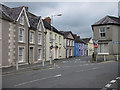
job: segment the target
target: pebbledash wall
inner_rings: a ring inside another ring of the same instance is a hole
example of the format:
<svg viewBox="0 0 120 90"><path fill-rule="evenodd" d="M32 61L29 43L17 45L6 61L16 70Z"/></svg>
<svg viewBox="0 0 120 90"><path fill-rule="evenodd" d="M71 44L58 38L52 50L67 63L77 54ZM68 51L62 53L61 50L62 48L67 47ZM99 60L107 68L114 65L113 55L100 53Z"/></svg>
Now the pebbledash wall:
<svg viewBox="0 0 120 90"><path fill-rule="evenodd" d="M13 24L13 23L2 19L2 66L12 66L10 65L14 63L13 62L15 59L15 50L14 52L15 46L15 34L14 36L15 30L15 24Z"/></svg>

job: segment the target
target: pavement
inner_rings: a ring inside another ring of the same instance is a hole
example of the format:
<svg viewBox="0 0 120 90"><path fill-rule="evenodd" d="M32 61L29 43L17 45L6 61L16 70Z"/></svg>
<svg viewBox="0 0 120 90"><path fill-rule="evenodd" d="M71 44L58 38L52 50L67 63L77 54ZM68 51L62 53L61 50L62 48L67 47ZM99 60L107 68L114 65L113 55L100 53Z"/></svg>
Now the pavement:
<svg viewBox="0 0 120 90"><path fill-rule="evenodd" d="M109 62L108 61L103 63L93 63L87 62L92 58L88 57L80 57L78 58L73 58L65 60L56 60L52 67L48 67L44 69L32 69L31 71L27 71L19 73L16 73L6 74L2 76L3 80L3 88L97 88L95 89L99 88L99 90L110 88L115 84L108 85L110 82L118 77L118 65L117 61L113 61ZM116 84L114 89L117 88ZM106 84L108 87L106 88ZM109 89L111 90L113 89Z"/></svg>

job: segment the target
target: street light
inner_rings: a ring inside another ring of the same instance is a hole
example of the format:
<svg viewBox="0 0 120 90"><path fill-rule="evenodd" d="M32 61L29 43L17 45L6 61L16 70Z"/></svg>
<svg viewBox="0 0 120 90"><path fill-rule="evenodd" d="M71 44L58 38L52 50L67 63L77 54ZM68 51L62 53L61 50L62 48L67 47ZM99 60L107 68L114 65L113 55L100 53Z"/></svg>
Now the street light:
<svg viewBox="0 0 120 90"><path fill-rule="evenodd" d="M62 16L61 12L60 14L52 15L51 16L51 31L53 31L53 17L58 16ZM53 54L52 49L49 49L52 51L50 52L51 58L50 56L51 60L50 58L50 64L52 64L52 60ZM51 45L53 45L53 40L52 38Z"/></svg>

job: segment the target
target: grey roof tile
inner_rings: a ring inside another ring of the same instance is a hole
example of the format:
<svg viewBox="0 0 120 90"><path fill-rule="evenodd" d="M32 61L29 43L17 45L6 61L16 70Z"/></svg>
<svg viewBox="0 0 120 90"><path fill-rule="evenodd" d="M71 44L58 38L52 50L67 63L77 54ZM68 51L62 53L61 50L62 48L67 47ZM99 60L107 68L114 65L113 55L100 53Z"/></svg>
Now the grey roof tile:
<svg viewBox="0 0 120 90"><path fill-rule="evenodd" d="M28 18L30 24L30 28L34 30L37 30L37 26L41 17L42 16L37 16L29 12L27 12Z"/></svg>
<svg viewBox="0 0 120 90"><path fill-rule="evenodd" d="M64 35L54 27L50 25L47 21L43 20L44 26L46 29L51 30L51 26L53 28L53 32L55 32L59 34Z"/></svg>
<svg viewBox="0 0 120 90"><path fill-rule="evenodd" d="M9 16L14 20L16 21L19 16L20 13L24 6L12 8L10 8L4 5L2 5L2 10Z"/></svg>
<svg viewBox="0 0 120 90"><path fill-rule="evenodd" d="M105 17L101 19L97 22L92 25L93 26L98 25L102 25L113 24L120 25L120 19L116 17L110 16L105 16Z"/></svg>

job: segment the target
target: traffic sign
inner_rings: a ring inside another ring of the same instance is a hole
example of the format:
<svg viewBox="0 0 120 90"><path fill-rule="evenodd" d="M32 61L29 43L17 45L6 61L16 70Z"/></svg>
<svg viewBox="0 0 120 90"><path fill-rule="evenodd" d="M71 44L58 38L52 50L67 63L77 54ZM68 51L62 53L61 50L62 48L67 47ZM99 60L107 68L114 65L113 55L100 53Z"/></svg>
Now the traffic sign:
<svg viewBox="0 0 120 90"><path fill-rule="evenodd" d="M98 44L95 44L94 47L97 48L98 48Z"/></svg>
<svg viewBox="0 0 120 90"><path fill-rule="evenodd" d="M50 49L54 48L52 47L54 46L50 46Z"/></svg>

